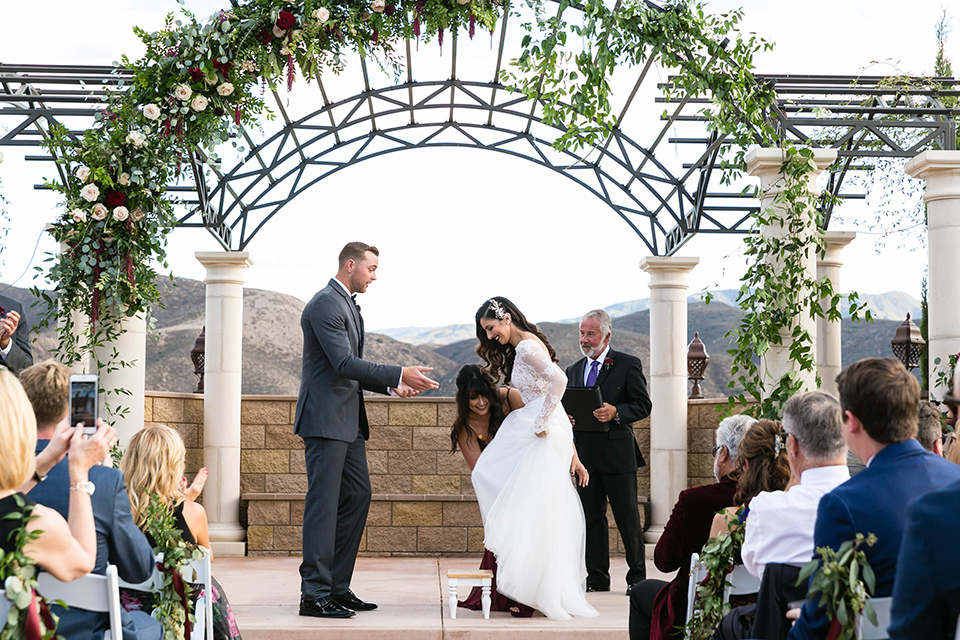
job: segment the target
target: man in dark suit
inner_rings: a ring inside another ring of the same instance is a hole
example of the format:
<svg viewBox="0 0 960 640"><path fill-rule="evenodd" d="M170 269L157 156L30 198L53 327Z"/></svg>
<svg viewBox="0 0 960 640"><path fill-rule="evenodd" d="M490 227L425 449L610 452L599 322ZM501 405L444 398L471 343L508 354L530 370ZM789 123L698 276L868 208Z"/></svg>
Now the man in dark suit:
<svg viewBox="0 0 960 640"><path fill-rule="evenodd" d="M893 593L893 602L888 636L894 640L917 638L948 638L955 631L960 610L960 557L944 546L944 538L960 530L960 512L954 507L960 503L960 481L940 490L932 491L914 500L907 510L907 522L898 558ZM943 399L955 416L960 395L960 376L955 376L954 387Z"/></svg>
<svg viewBox="0 0 960 640"><path fill-rule="evenodd" d="M814 533L814 546L838 549L844 541L853 540L857 533L877 535L877 544L863 549L876 577L875 597L886 597L892 594L898 555L907 520L907 506L916 497L960 479L960 467L924 450L916 439L920 389L916 380L897 359L890 358L869 358L854 363L841 372L837 379L843 418L843 435L849 449L866 465L865 469L820 499ZM797 622L789 632L789 639L826 638L830 624L826 611L818 607L819 597L804 604Z"/></svg>
<svg viewBox="0 0 960 640"><path fill-rule="evenodd" d="M686 611L690 561L693 553L699 553L708 539L713 519L717 511L732 506L737 486L736 478L731 476L736 469L739 444L745 432L756 420L743 414L725 418L716 429L716 445L713 450L715 483L684 490L680 494L662 534L655 547L654 560L657 569L665 573L678 572L671 582L648 578L635 585L630 596L630 615L629 622L630 640L662 640L673 637L677 626L683 624Z"/></svg>
<svg viewBox="0 0 960 640"><path fill-rule="evenodd" d="M30 325L24 313L21 303L7 296L0 295L0 350L0 363L17 375L24 369L33 364L33 360L30 342Z"/></svg>
<svg viewBox="0 0 960 640"><path fill-rule="evenodd" d="M350 242L340 252L338 273L304 308L300 322L304 337L301 382L295 416L295 431L304 441L308 483L303 520L303 560L300 567L301 583L300 616L344 618L353 616L355 611L376 609L378 605L359 599L350 589L350 583L371 497L365 445L370 433L362 397L365 390L408 397L439 385L424 375L431 368L378 365L363 360L364 334L363 321L354 298L376 279L379 253L376 248L359 242Z"/></svg>
<svg viewBox="0 0 960 640"><path fill-rule="evenodd" d="M636 584L645 578L645 555L637 499L637 468L646 464L634 437L632 423L649 416L652 406L640 360L634 356L612 350L609 346L612 330L611 318L604 310L593 310L582 316L579 327L579 343L584 357L566 369L569 387L600 387L603 404L593 414L606 430L592 431L574 426L575 441L579 457L590 475L592 481L585 487L578 487L586 519L586 562L588 591L606 591L610 590L608 527L606 512L608 499L624 545L628 571L626 577L628 596Z"/></svg>
<svg viewBox="0 0 960 640"><path fill-rule="evenodd" d="M21 373L20 380L34 408L38 427L37 455L38 459L37 484L28 492L28 497L67 516L71 491L78 489L70 484L68 461L61 451L56 457L62 458L43 476L40 471L46 466L40 461L49 455L48 449L62 449L62 430L74 428L67 423L70 371L63 365L49 361L30 366ZM93 466L89 471L89 481L94 484L91 499L97 537L97 557L93 573L105 575L108 563L116 565L121 579L134 583L143 582L152 575L155 561L149 542L133 521L123 475L120 471L106 466ZM109 614L53 606L54 611L60 618L58 634L73 640L99 640L109 628ZM145 613L121 611L124 640L160 640L162 633L161 623Z"/></svg>

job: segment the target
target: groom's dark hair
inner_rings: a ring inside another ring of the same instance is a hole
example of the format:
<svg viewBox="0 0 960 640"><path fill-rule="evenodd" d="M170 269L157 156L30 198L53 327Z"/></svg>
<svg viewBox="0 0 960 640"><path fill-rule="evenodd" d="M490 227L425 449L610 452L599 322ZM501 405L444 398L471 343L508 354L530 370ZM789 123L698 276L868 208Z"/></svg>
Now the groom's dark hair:
<svg viewBox="0 0 960 640"><path fill-rule="evenodd" d="M370 252L379 257L379 252L377 248L362 242L357 241L347 243L340 252L338 260L338 266L343 267L349 259L359 263L364 259L366 252Z"/></svg>

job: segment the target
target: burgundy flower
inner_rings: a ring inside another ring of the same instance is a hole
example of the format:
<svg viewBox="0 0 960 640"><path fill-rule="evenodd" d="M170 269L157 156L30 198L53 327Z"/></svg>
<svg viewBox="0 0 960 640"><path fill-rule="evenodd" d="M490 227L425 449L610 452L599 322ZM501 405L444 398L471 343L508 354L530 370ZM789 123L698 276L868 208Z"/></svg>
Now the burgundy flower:
<svg viewBox="0 0 960 640"><path fill-rule="evenodd" d="M123 206L127 196L122 192L114 190L108 190L105 199L107 205L111 207L116 207Z"/></svg>
<svg viewBox="0 0 960 640"><path fill-rule="evenodd" d="M264 27L260 32L258 36L259 40L264 44L271 44L273 37L271 28Z"/></svg>
<svg viewBox="0 0 960 640"><path fill-rule="evenodd" d="M296 24L296 20L294 15L286 11L280 11L276 25L278 28L286 30L292 28Z"/></svg>
<svg viewBox="0 0 960 640"><path fill-rule="evenodd" d="M224 114L224 110L220 107L216 107L213 111L215 115L219 117L223 115Z"/></svg>
<svg viewBox="0 0 960 640"><path fill-rule="evenodd" d="M389 17L393 16L394 15L396 11L396 7L392 4L387 4L384 10L384 13Z"/></svg>
<svg viewBox="0 0 960 640"><path fill-rule="evenodd" d="M203 79L204 75L203 71L196 67L188 69L188 73L193 81L197 82Z"/></svg>
<svg viewBox="0 0 960 640"><path fill-rule="evenodd" d="M225 78L228 77L231 68L231 64L229 62L225 63L222 63L217 60L213 60L212 64L216 70L220 72Z"/></svg>

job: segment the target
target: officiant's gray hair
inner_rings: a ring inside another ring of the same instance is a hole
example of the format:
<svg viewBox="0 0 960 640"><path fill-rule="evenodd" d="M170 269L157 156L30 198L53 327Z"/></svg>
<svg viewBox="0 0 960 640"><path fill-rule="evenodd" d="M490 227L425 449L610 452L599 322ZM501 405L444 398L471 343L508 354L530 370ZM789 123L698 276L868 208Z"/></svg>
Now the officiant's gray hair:
<svg viewBox="0 0 960 640"><path fill-rule="evenodd" d="M612 334L612 320L608 313L602 309L596 309L590 311L583 315L580 321L581 323L588 318L595 318L599 323L601 332L605 335Z"/></svg>
<svg viewBox="0 0 960 640"><path fill-rule="evenodd" d="M725 418L719 425L716 431L716 442L717 446L726 446L731 463L736 464L737 460L739 444L745 433L757 420L750 416L745 414L739 414Z"/></svg>

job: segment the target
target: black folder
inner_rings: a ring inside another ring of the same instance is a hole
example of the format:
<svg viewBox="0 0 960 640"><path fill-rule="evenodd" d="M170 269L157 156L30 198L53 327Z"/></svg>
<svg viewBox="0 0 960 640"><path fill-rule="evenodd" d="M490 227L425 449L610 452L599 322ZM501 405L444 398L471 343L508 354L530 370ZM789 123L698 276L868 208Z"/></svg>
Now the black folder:
<svg viewBox="0 0 960 640"><path fill-rule="evenodd" d="M573 427L575 431L584 431L605 432L609 431L609 424L600 422L593 414L594 409L601 408L603 404L600 387L568 387L565 391L562 401L563 407L569 415L573 416L575 423Z"/></svg>

